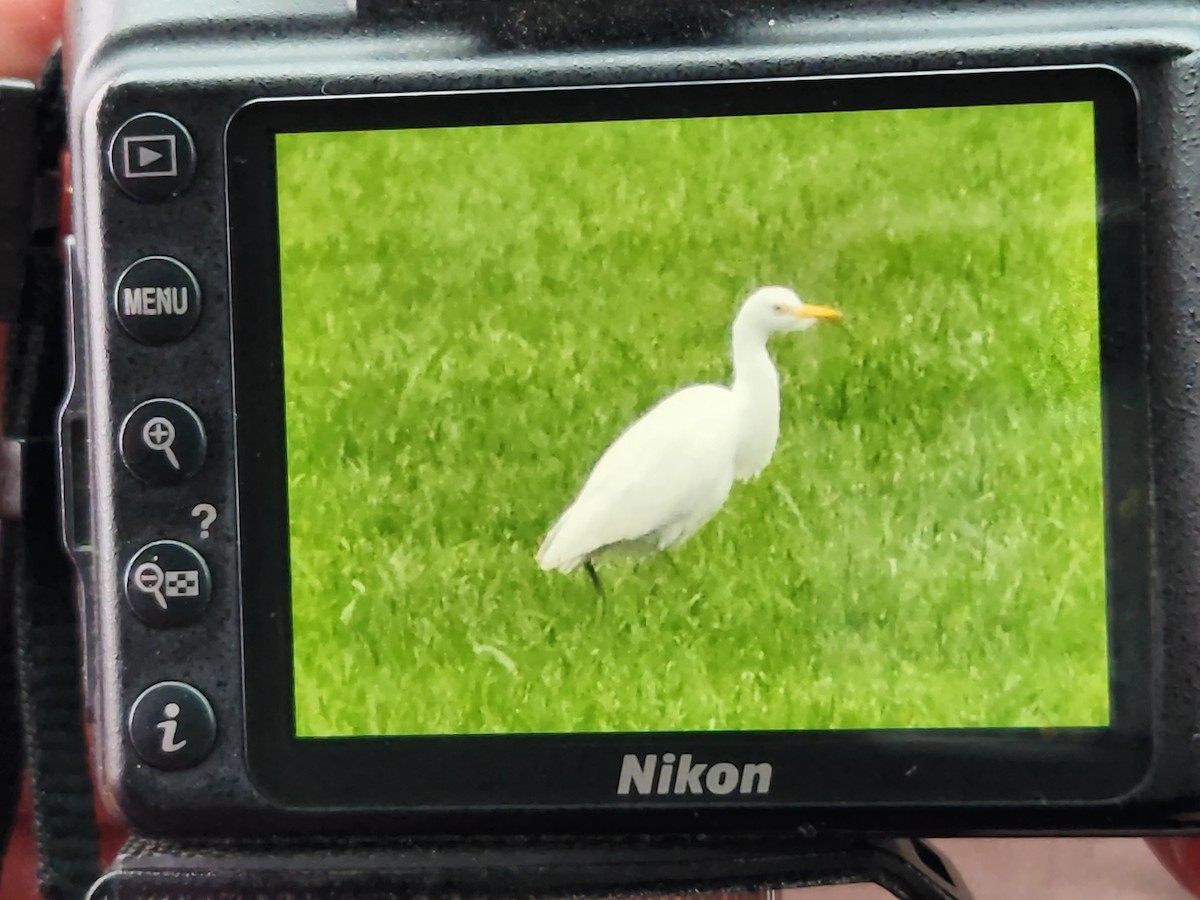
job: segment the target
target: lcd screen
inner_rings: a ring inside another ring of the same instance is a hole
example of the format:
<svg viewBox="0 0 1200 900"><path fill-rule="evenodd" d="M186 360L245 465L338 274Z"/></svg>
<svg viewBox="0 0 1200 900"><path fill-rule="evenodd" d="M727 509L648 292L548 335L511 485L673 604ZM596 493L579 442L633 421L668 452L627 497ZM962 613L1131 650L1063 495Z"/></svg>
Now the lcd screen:
<svg viewBox="0 0 1200 900"><path fill-rule="evenodd" d="M1099 327L1097 166L1093 103L1049 103L276 134L295 732L301 738L424 735L1107 727L1110 723ZM751 327L732 337L742 303L763 286L782 286ZM572 540L555 552L551 532L567 511ZM588 481L613 443L618 462Z"/></svg>

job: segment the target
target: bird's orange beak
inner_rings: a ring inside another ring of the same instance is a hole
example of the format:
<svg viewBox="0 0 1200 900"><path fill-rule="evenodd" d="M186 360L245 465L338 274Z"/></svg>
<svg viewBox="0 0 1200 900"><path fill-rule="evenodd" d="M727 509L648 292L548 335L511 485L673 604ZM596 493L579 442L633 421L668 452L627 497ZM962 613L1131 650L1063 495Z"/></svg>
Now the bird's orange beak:
<svg viewBox="0 0 1200 900"><path fill-rule="evenodd" d="M843 313L836 309L826 306L803 304L801 307L793 311L793 315L799 318L809 318L821 320L840 321L844 319Z"/></svg>

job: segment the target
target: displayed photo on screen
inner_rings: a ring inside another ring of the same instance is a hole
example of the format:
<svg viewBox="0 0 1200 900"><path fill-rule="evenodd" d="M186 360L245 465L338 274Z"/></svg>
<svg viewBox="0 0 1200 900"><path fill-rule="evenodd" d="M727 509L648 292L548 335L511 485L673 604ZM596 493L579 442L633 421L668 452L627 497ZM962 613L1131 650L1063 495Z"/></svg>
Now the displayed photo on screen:
<svg viewBox="0 0 1200 900"><path fill-rule="evenodd" d="M296 734L301 737L503 734L1105 727L1110 721L1098 308L1097 193L1093 103L1051 103L282 134L276 138Z"/></svg>

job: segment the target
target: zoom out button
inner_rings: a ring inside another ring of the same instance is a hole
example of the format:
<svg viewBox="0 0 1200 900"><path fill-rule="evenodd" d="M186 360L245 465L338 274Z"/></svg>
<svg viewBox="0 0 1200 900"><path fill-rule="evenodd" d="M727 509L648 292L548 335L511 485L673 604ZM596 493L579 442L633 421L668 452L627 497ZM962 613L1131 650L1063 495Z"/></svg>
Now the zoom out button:
<svg viewBox="0 0 1200 900"><path fill-rule="evenodd" d="M162 540L146 545L138 551L126 566L124 584L126 598L135 615L144 623L155 628L169 628L191 624L201 619L212 597L212 578L204 558L193 548L178 541Z"/></svg>

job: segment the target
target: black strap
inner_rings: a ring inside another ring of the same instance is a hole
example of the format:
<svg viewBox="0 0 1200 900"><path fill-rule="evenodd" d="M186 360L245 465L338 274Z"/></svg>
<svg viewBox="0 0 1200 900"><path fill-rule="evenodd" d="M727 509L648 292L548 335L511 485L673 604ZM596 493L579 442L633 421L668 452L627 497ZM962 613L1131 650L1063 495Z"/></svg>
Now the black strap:
<svg viewBox="0 0 1200 900"><path fill-rule="evenodd" d="M973 896L954 867L924 841L792 835L645 835L570 837L315 838L250 841L177 841L131 838L97 889L97 900L407 900L419 897L451 897L475 900L523 900L540 897L596 898L764 892L776 887L796 888L872 882L899 900L969 900Z"/></svg>
<svg viewBox="0 0 1200 900"><path fill-rule="evenodd" d="M4 416L7 458L20 466L16 518L4 522L0 539L3 604L11 604L23 754L30 776L39 862L38 880L45 900L80 900L98 876L98 845L87 759L81 691L81 662L73 570L61 546L54 433L58 407L64 395L66 371L65 306L56 212L59 161L65 130L60 62L57 56L49 65L37 93L33 144L35 172L30 206L33 223L20 298L9 325ZM12 704L12 690L0 703Z"/></svg>
<svg viewBox="0 0 1200 900"><path fill-rule="evenodd" d="M31 233L32 184L35 172L36 98L34 85L29 81L0 81L0 145L5 147L5 162L0 167L0 321L10 322L15 316L19 303ZM14 821L19 796L24 762L18 701L14 609L10 591L0 597L0 865ZM0 477L0 504L9 515L16 511L18 490L14 478ZM0 458L0 476L13 474L12 458ZM0 583L6 587L13 583L4 570L0 570ZM0 562L0 567L8 561L7 554Z"/></svg>
<svg viewBox="0 0 1200 900"><path fill-rule="evenodd" d="M0 595L0 866L4 859L4 849L8 844L18 804L22 779L23 759L17 685L14 610L7 597ZM12 584L6 571L1 570L3 586ZM6 553L0 565L8 560Z"/></svg>

